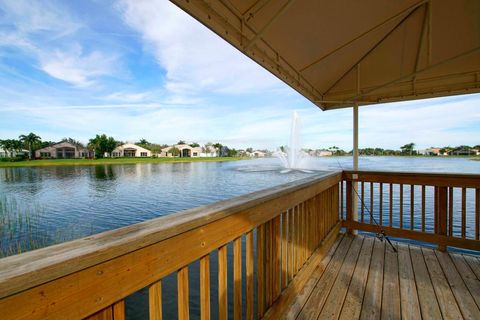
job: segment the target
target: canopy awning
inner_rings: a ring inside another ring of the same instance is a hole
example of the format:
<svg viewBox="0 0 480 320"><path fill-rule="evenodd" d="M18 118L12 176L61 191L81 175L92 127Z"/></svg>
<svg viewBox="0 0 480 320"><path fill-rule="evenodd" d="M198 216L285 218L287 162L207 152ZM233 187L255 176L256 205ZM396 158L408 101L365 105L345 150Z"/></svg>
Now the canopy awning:
<svg viewBox="0 0 480 320"><path fill-rule="evenodd" d="M380 0L221 0L171 0L177 5L324 110L347 107L356 102L361 105L480 92L480 0L437 1L401 0L390 1Z"/></svg>

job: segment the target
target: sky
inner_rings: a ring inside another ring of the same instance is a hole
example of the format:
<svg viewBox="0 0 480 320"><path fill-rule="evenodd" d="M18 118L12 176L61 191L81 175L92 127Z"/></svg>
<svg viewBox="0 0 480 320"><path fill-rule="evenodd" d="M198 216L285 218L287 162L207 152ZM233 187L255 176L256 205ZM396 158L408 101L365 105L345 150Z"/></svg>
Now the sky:
<svg viewBox="0 0 480 320"><path fill-rule="evenodd" d="M307 148L325 148L336 146L349 151L352 147L352 109L346 109L324 112L171 3L165 0L120 0L50 1L0 0L0 139L16 138L21 134L35 132L46 141L57 141L68 136L86 142L98 133L104 133L122 141L134 142L144 138L151 142L172 144L180 140L203 143L218 142L237 148L251 147L273 149L288 142L292 112L297 111L301 117L303 146ZM396 149L407 143L414 142L418 148L480 144L480 94L360 107L360 147L378 147Z"/></svg>

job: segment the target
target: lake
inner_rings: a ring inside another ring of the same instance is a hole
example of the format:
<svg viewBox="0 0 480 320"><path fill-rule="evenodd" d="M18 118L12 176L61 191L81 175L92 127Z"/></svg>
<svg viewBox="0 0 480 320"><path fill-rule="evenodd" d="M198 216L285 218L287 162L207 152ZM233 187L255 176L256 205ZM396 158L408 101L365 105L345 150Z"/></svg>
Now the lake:
<svg viewBox="0 0 480 320"><path fill-rule="evenodd" d="M4 255L78 238L131 224L274 186L326 171L351 168L352 157L327 157L312 159L309 167L315 170L311 173L297 171L281 174L278 159L261 159L225 162L204 162L119 165L0 168L0 247ZM462 158L404 157L360 157L359 169L427 172L480 173L480 162ZM142 291L127 300L127 312L130 319L143 319L146 315L146 292ZM170 291L171 297L165 297L167 318L175 317L175 309L167 306L175 306L175 280L173 274L164 284ZM191 286L198 285L196 276L192 274ZM197 307L192 304L192 315ZM191 289L192 295L199 290ZM216 265L212 256L212 266Z"/></svg>
<svg viewBox="0 0 480 320"><path fill-rule="evenodd" d="M278 185L325 171L351 168L352 157L324 157L311 159L309 167L317 170L310 174L297 171L281 174L278 160L273 158L225 162L204 162L119 165L0 168L0 254L4 255L81 237L124 226L191 208ZM395 157L360 157L359 165L361 169L428 172L480 173L480 161L473 161L465 158Z"/></svg>

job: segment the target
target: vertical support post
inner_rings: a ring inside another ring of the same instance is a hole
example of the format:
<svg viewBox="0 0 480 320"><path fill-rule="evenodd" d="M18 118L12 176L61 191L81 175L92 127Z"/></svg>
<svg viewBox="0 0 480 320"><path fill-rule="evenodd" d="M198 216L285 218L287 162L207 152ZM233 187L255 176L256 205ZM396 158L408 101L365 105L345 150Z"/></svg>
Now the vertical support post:
<svg viewBox="0 0 480 320"><path fill-rule="evenodd" d="M447 236L447 211L448 207L447 202L447 187L435 187L436 190L435 195L435 202L436 206L435 215L435 232L439 235ZM442 243L438 243L438 251L446 251L446 245Z"/></svg>
<svg viewBox="0 0 480 320"><path fill-rule="evenodd" d="M353 221L353 184L351 180L347 180L346 183L346 218L347 224ZM348 227L347 232L351 234L355 231L352 228Z"/></svg>
<svg viewBox="0 0 480 320"><path fill-rule="evenodd" d="M353 170L358 172L358 160L359 156L358 143L358 135L359 131L358 122L358 104L356 101L353 108ZM358 182L354 181L352 184L351 197L351 221L358 221L358 196L357 198L358 190ZM352 178L354 180L357 178L355 173L354 175L353 173ZM352 231L353 234L357 231ZM347 191L348 194L348 188ZM358 66L357 69L358 71Z"/></svg>

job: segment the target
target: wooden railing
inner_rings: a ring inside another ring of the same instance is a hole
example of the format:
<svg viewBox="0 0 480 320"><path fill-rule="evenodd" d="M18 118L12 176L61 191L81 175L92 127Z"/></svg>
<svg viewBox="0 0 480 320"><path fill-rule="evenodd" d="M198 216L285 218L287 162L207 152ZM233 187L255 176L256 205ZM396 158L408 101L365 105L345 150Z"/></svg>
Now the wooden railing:
<svg viewBox="0 0 480 320"><path fill-rule="evenodd" d="M211 306L215 306L219 319L227 319L230 311L234 319L262 317L289 284L297 282L307 260L314 254L327 250L339 232L341 224L339 217L339 185L342 173L333 173L320 177L315 177L228 200L81 239L6 258L0 260L0 307L2 319L125 319L125 298L143 288L148 288L150 319L162 319L162 283L166 276L176 272L177 283L178 319L188 319L190 311L189 281L193 272L199 275L199 311L201 319L209 319L212 314ZM214 283L210 277L212 254L217 262L218 283ZM228 289L233 290L233 308L229 310ZM212 287L216 287L218 294L214 302L210 300ZM233 242L233 259L226 253ZM233 284L226 274L233 267ZM193 269L192 263L199 260L199 269ZM246 291L243 299L242 287Z"/></svg>
<svg viewBox="0 0 480 320"><path fill-rule="evenodd" d="M480 175L378 172L362 171L344 171L341 189L341 218L344 226L351 230L359 230L371 232L378 232L383 229L390 236L409 239L437 244L440 250L445 250L447 246L476 250L480 250ZM358 219L354 222L353 215L353 197L358 197Z"/></svg>

